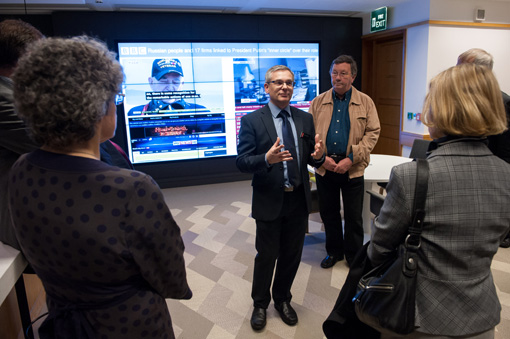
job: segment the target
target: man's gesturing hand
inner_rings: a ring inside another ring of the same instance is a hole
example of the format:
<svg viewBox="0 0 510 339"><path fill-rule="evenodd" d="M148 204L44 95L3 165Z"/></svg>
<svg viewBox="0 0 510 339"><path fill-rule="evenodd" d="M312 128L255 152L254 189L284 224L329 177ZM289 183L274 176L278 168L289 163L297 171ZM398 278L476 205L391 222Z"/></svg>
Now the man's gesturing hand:
<svg viewBox="0 0 510 339"><path fill-rule="evenodd" d="M284 161L289 161L293 160L293 159L290 152L286 150L282 151L283 147L284 149L284 144L280 145L280 139L281 138L277 137L276 141L270 149L266 154L266 157L268 164L272 165L273 164Z"/></svg>

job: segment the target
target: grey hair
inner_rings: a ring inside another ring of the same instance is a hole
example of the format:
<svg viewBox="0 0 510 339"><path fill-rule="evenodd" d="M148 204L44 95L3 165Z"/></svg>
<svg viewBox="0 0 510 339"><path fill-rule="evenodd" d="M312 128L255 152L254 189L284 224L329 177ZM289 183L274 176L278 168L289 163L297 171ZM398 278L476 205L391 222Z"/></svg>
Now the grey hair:
<svg viewBox="0 0 510 339"><path fill-rule="evenodd" d="M90 140L96 133L96 125L106 114L109 106L120 89L123 78L122 68L115 58L115 53L109 51L104 42L85 36L71 38L49 38L40 40L30 45L26 53L19 61L13 76L15 105L18 115L25 121L34 140L40 144L56 148L65 148L75 143Z"/></svg>
<svg viewBox="0 0 510 339"><path fill-rule="evenodd" d="M357 64L353 57L348 55L341 55L336 58L335 58L331 64L329 73L331 74L334 66L336 64L346 63L350 64L352 77L353 76L354 78L357 74Z"/></svg>
<svg viewBox="0 0 510 339"><path fill-rule="evenodd" d="M276 65L268 69L265 75L265 82L269 84L270 83L272 78L272 74L277 71L288 71L292 74L292 78L294 81L294 74L289 67L282 65Z"/></svg>
<svg viewBox="0 0 510 339"><path fill-rule="evenodd" d="M466 63L473 63L478 65L485 66L492 70L494 62L493 60L493 56L484 50L479 48L473 48L466 51L459 55L457 64Z"/></svg>

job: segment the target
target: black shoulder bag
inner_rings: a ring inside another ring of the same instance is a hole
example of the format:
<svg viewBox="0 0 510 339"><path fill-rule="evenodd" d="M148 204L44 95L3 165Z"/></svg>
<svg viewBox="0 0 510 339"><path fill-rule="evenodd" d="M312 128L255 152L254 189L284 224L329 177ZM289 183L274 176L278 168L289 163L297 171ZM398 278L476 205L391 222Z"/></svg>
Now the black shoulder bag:
<svg viewBox="0 0 510 339"><path fill-rule="evenodd" d="M408 334L414 331L416 279L417 265L417 251L422 243L420 239L425 212L424 208L427 192L429 167L426 159L417 159L417 176L413 210L413 221L408 234L403 244L401 244L393 257L364 275L359 281L356 294L353 300L355 304L355 311L360 321L376 329L385 329L400 334Z"/></svg>

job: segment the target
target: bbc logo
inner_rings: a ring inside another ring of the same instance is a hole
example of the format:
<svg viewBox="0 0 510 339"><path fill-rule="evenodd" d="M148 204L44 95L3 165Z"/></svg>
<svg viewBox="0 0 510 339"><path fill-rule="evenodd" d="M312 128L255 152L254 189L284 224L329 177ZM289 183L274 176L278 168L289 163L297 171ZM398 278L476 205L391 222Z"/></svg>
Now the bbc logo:
<svg viewBox="0 0 510 339"><path fill-rule="evenodd" d="M147 55L147 48L145 47L121 47L120 52L121 55Z"/></svg>

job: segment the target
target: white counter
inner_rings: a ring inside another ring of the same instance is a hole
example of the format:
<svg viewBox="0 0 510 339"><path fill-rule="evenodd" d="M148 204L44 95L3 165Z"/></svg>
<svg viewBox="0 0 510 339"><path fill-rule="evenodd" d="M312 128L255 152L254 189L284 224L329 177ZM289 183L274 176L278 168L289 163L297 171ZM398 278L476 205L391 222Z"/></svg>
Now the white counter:
<svg viewBox="0 0 510 339"><path fill-rule="evenodd" d="M399 156L375 154L370 154L370 163L366 169L364 175L365 187L365 191L373 189L374 190L378 190L377 182L388 182L393 167L400 164L412 161L414 159ZM365 233L370 234L370 230L372 221L372 216L370 210L370 194L365 193L363 204L363 227Z"/></svg>
<svg viewBox="0 0 510 339"><path fill-rule="evenodd" d="M21 253L17 250L7 245L0 242L0 305L2 304L15 285L19 277L20 277L27 265L27 262Z"/></svg>

